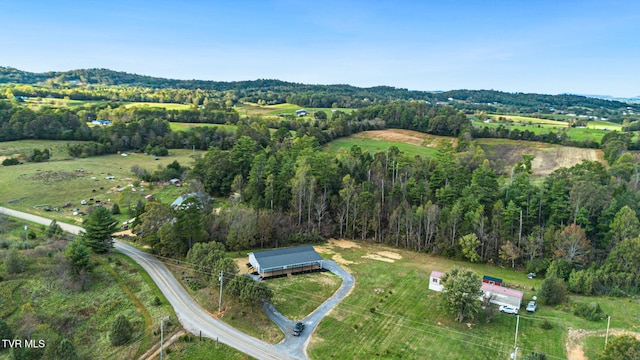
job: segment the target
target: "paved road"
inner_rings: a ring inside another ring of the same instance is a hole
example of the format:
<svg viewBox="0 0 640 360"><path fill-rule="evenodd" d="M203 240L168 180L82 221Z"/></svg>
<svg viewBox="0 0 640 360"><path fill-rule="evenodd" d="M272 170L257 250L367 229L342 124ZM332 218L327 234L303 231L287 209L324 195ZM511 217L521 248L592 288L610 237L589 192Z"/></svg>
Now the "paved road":
<svg viewBox="0 0 640 360"><path fill-rule="evenodd" d="M115 241L114 245L116 250L130 257L144 268L174 308L180 322L185 329L197 335L201 332L203 336L213 339L217 339L221 342L258 359L296 359L300 356L295 356L285 350L261 341L242 332L214 318L194 301L165 266L151 255L119 241ZM38 216L0 207L0 213L48 226L52 220ZM58 222L62 229L76 235L83 230L81 227Z"/></svg>

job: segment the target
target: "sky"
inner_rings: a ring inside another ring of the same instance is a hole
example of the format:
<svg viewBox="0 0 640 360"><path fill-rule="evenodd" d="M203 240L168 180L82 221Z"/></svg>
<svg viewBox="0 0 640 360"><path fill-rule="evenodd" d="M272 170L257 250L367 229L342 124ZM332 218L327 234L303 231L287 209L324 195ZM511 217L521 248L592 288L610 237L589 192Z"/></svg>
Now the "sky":
<svg viewBox="0 0 640 360"><path fill-rule="evenodd" d="M312 84L347 84L363 87L385 85L413 90L442 91L458 89L490 89L511 92L554 94L564 93L631 97L640 96L640 0L529 1L473 1L469 0L433 1L348 1L237 0L129 1L14 1L0 0L0 65L33 72L60 71L85 68L103 68L158 77L224 81L273 79Z"/></svg>

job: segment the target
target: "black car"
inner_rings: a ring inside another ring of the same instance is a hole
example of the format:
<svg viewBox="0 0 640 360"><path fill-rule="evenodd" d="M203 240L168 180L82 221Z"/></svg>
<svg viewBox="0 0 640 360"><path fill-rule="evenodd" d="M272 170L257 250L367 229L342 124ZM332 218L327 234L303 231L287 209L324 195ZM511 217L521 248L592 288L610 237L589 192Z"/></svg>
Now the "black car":
<svg viewBox="0 0 640 360"><path fill-rule="evenodd" d="M292 333L295 336L300 336L301 333L305 327L305 325L301 322L297 322L295 326Z"/></svg>

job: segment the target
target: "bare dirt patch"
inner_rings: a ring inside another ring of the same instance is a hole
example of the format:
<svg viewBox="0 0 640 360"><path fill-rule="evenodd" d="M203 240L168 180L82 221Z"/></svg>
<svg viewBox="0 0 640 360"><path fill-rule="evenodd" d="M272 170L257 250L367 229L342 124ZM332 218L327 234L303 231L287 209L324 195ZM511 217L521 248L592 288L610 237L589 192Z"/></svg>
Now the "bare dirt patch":
<svg viewBox="0 0 640 360"><path fill-rule="evenodd" d="M329 239L328 244L332 246L337 246L341 248L347 249L352 248L360 248L360 246L354 242L349 240L341 239Z"/></svg>
<svg viewBox="0 0 640 360"><path fill-rule="evenodd" d="M457 139L455 138L431 135L410 130L396 129L388 129L386 130L379 130L365 131L354 135L353 138L372 139L393 142L401 142L414 145L432 148L436 148L443 142L448 142L452 143L454 147L457 145Z"/></svg>
<svg viewBox="0 0 640 360"><path fill-rule="evenodd" d="M377 252L377 254L382 256L396 260L398 260L402 259L402 256L399 254L394 252L388 251L379 251L381 252Z"/></svg>
<svg viewBox="0 0 640 360"><path fill-rule="evenodd" d="M356 262L344 259L340 254L335 254L332 258L332 260L341 265L347 265L356 264Z"/></svg>
<svg viewBox="0 0 640 360"><path fill-rule="evenodd" d="M507 174L510 170L517 162L522 161L522 154L529 154L535 156L532 165L533 175L538 176L547 176L556 169L564 167L568 168L580 163L585 160L592 161L603 161L602 150L570 147L542 143L523 141L515 141L503 139L497 141L491 140L480 140L479 144L485 151L487 157L494 165L497 171Z"/></svg>
<svg viewBox="0 0 640 360"><path fill-rule="evenodd" d="M361 257L363 258L381 261L392 263L396 262L394 261L396 260L387 257L381 256L377 254L368 254Z"/></svg>

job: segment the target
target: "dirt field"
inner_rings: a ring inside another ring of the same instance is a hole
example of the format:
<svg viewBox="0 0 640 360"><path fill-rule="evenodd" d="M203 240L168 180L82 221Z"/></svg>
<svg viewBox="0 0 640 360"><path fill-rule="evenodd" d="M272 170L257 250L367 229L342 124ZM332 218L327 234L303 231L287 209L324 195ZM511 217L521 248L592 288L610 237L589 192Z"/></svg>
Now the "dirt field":
<svg viewBox="0 0 640 360"><path fill-rule="evenodd" d="M492 161L497 170L506 173L512 168L515 163L522 160L522 154L528 154L536 156L532 163L533 175L538 176L546 176L555 170L562 167L570 167L580 163L584 160L604 162L602 150L570 147L543 143L524 141L518 141L502 139L481 139L477 142L485 151L487 158Z"/></svg>
<svg viewBox="0 0 640 360"><path fill-rule="evenodd" d="M353 138L373 139L392 142L402 142L418 146L423 146L431 148L436 148L442 141L452 142L454 147L457 145L457 138L439 136L431 135L410 130L396 129L388 129L386 130L375 130L362 132L354 135Z"/></svg>
<svg viewBox="0 0 640 360"><path fill-rule="evenodd" d="M504 174L508 174L513 165L522 159L522 154L530 154L535 156L532 165L534 176L546 176L555 170L562 167L570 167L580 163L584 160L604 162L602 150L570 147L537 142L508 140L509 139L477 139L476 141L484 150L488 159L492 161L494 168ZM371 139L394 142L402 142L414 145L435 148L444 141L451 141L455 147L458 143L456 138L436 136L409 130L395 129L367 131L353 135L354 138Z"/></svg>

